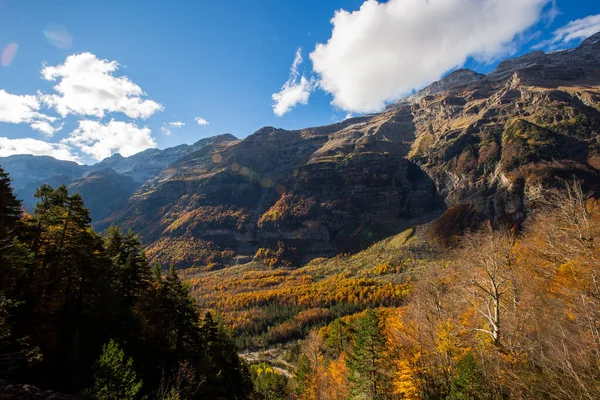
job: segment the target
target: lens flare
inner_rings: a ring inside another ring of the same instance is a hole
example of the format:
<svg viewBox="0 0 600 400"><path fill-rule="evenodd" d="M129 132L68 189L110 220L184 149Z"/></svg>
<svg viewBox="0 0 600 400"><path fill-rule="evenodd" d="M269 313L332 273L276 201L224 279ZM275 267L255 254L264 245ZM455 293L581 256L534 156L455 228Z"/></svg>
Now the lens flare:
<svg viewBox="0 0 600 400"><path fill-rule="evenodd" d="M272 188L274 185L274 183L270 178L266 177L260 181L261 186L264 188Z"/></svg>
<svg viewBox="0 0 600 400"><path fill-rule="evenodd" d="M283 195L286 191L286 187L284 185L280 184L278 184L275 189L278 194Z"/></svg>
<svg viewBox="0 0 600 400"><path fill-rule="evenodd" d="M18 45L15 43L11 43L6 46L2 52L1 57L1 63L3 67L6 67L10 65L16 55L18 49Z"/></svg>
<svg viewBox="0 0 600 400"><path fill-rule="evenodd" d="M44 29L44 35L49 43L54 46L61 49L68 49L72 46L73 38L70 32L63 26L51 24Z"/></svg>
<svg viewBox="0 0 600 400"><path fill-rule="evenodd" d="M213 162L217 164L221 162L222 161L222 157L221 155L217 153L218 154L213 154L212 157Z"/></svg>

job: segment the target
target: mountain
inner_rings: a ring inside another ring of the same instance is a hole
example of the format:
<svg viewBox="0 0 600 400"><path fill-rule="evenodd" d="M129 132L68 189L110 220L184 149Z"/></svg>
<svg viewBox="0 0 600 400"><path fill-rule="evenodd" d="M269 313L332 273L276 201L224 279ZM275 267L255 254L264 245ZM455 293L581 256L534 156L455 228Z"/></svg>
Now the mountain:
<svg viewBox="0 0 600 400"><path fill-rule="evenodd" d="M573 49L547 54L539 51L502 62L493 73L483 75L462 68L379 114L350 119L330 126L291 131L266 127L240 141L216 142L175 162L141 187L129 201L127 207L114 215L110 220L141 233L148 246L148 254L156 260L179 265L219 265L233 254L250 256L258 252L265 257L301 260L359 250L381 238L401 231L416 220L429 220L449 208L459 218L486 219L513 224L522 222L539 189L573 177L581 178L590 190L598 190L600 159L599 133L600 125L600 33Z"/></svg>
<svg viewBox="0 0 600 400"><path fill-rule="evenodd" d="M110 216L116 210L126 205L129 198L136 190L140 185L131 177L117 172L110 168L106 168L92 171L84 176L71 181L68 186L70 192L78 193L82 195L86 206L90 211L92 218L96 221L101 221Z"/></svg>
<svg viewBox="0 0 600 400"><path fill-rule="evenodd" d="M462 68L377 114L353 118L332 125L291 131L266 126L241 141L228 134L164 150L148 150L127 158L116 155L89 167L61 163L42 172L36 163L31 174L18 157L0 161L22 187L22 181L33 185L45 180L68 180L74 189L83 193L101 230L113 222L140 233L151 259L167 264L213 268L257 256L273 266L299 263L312 258L359 251L378 240L442 215L447 230L438 234L448 237L478 221L490 219L497 224L519 225L539 198L540 189L558 184L561 180L580 179L587 190L598 193L600 181L600 32L581 43L577 48L545 54L542 50L504 61L487 76Z"/></svg>
<svg viewBox="0 0 600 400"><path fill-rule="evenodd" d="M290 131L266 127L239 141L218 141L182 158L145 183L130 199L126 208L116 213L110 220L141 233L148 246L148 254L156 260L181 266L198 265L218 266L233 255L259 255L279 261L308 259L359 250L379 239L401 231L416 220L430 220L449 206L458 219L486 219L513 224L523 221L540 188L555 184L558 178L570 179L574 176L584 181L589 189L598 190L600 159L598 136L600 124L600 45L598 34L583 42L578 48L547 54L539 51L502 62L493 73L482 75L465 69L459 70L378 114L348 120L329 126Z"/></svg>
<svg viewBox="0 0 600 400"><path fill-rule="evenodd" d="M299 258L353 251L400 229L409 221L442 209L443 203L430 179L415 163L405 158L409 151L406 142L404 114L384 114L354 119L330 126L296 131L288 131L267 127L240 141L218 141L177 161L141 187L129 201L128 207L116 213L112 221L139 232L149 245L149 256L168 264L221 263L224 250L233 250L235 254L254 255L258 248L276 248L281 240L289 253L298 253Z"/></svg>
<svg viewBox="0 0 600 400"><path fill-rule="evenodd" d="M48 156L18 155L14 155L6 157L0 157L0 165L9 173L12 180L12 186L19 198L23 200L23 204L26 210L32 211L37 201L33 196L38 187L46 183L53 186L68 185L74 180L82 176L89 170L88 166L82 165L69 161L58 160Z"/></svg>
<svg viewBox="0 0 600 400"><path fill-rule="evenodd" d="M411 103L398 104L399 109L410 109L415 123L415 137L409 157L420 165L435 182L439 192L449 205L465 202L473 202L477 210L487 215L521 221L525 216L529 201L535 201L539 187L555 184L558 178L571 179L574 175L590 185L589 189L597 189L600 164L600 148L598 142L598 133L600 129L600 34L596 34L582 43L578 48L546 54L540 51L500 63L497 69L484 78L448 87L440 94L424 96Z"/></svg>
<svg viewBox="0 0 600 400"><path fill-rule="evenodd" d="M185 144L163 150L155 149L149 149L128 157L124 157L117 153L110 157L103 160L92 167L92 170L98 170L110 168L121 174L131 177L136 182L143 183L155 176L170 164L182 157L190 153L200 149L216 140L236 140L235 136L228 134L202 139L191 145Z"/></svg>
<svg viewBox="0 0 600 400"><path fill-rule="evenodd" d="M171 163L186 155L218 140L237 140L233 135L226 134L210 138L202 139L191 145L182 145L162 150L156 149L149 149L128 157L116 154L92 166L78 164L74 162L58 160L48 156L16 155L0 158L0 164L11 176L14 190L23 201L25 209L31 212L37 201L33 196L38 187L46 183L55 187L65 184L70 190L82 194L95 222L99 222L126 204L128 198L145 182L156 175Z"/></svg>

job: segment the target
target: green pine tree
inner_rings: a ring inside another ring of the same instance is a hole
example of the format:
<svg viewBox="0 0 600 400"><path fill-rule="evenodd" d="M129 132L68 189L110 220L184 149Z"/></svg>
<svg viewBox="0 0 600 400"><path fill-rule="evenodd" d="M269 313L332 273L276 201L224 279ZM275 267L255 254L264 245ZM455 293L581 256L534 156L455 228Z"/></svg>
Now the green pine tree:
<svg viewBox="0 0 600 400"><path fill-rule="evenodd" d="M18 338L14 333L14 325L17 318L16 311L23 303L19 297L19 285L26 272L26 268L32 261L32 254L28 247L22 243L19 236L24 232L24 225L22 221L22 204L16 197L11 186L11 180L8 174L0 167L0 374L12 369L15 364L24 360L32 361L39 356L35 348L30 348L24 338Z"/></svg>
<svg viewBox="0 0 600 400"><path fill-rule="evenodd" d="M286 376L277 372L273 367L265 363L262 363L251 366L251 374L253 383L254 391L252 398L254 400L280 400L288 398L287 393L288 380Z"/></svg>
<svg viewBox="0 0 600 400"><path fill-rule="evenodd" d="M337 358L342 352L346 350L350 340L350 333L349 329L347 325L341 318L338 318L329 325L329 334L325 341L325 345L332 355Z"/></svg>
<svg viewBox="0 0 600 400"><path fill-rule="evenodd" d="M384 353L386 345L385 340L380 324L380 320L376 311L372 309L368 309L365 316L360 321L358 331L354 340L353 352L348 358L347 363L349 370L349 379L352 385L351 392L352 398L376 400L389 398L389 379L385 372L384 357Z"/></svg>
<svg viewBox="0 0 600 400"><path fill-rule="evenodd" d="M24 233L24 225L22 219L22 214L21 201L17 199L10 184L11 180L8 174L0 167L0 291L5 296L11 297L15 288L17 281L25 272L26 265L30 264L32 255L29 249L24 245L20 239L20 234Z"/></svg>
<svg viewBox="0 0 600 400"><path fill-rule="evenodd" d="M486 384L484 373L472 353L469 352L459 360L455 368L456 372L456 376L452 383L448 400L484 400L489 398L490 391Z"/></svg>
<svg viewBox="0 0 600 400"><path fill-rule="evenodd" d="M104 239L106 252L108 257L115 262L119 262L119 260L122 250L123 243L123 239L121 231L119 227L115 225L111 225L106 231Z"/></svg>
<svg viewBox="0 0 600 400"><path fill-rule="evenodd" d="M239 357L234 343L222 324L217 323L213 318L210 312L206 312L201 329L201 334L206 350L207 365L208 369L206 370L207 382L205 388L205 396L212 399L247 399L252 390L252 383L249 371L246 365Z"/></svg>
<svg viewBox="0 0 600 400"><path fill-rule="evenodd" d="M309 377L311 373L312 369L311 363L308 357L303 353L298 360L294 377L296 384L295 391L297 396L299 397L308 390L309 382Z"/></svg>
<svg viewBox="0 0 600 400"><path fill-rule="evenodd" d="M143 384L142 380L138 380L134 367L132 358L127 358L124 352L115 341L111 339L108 344L103 346L103 351L95 366L93 386L86 393L91 397L98 400L133 400L142 398L140 394Z"/></svg>
<svg viewBox="0 0 600 400"><path fill-rule="evenodd" d="M13 246L13 240L17 235L17 230L22 214L22 206L21 201L18 200L14 194L10 184L11 180L8 174L0 167L0 261L2 260L2 256Z"/></svg>

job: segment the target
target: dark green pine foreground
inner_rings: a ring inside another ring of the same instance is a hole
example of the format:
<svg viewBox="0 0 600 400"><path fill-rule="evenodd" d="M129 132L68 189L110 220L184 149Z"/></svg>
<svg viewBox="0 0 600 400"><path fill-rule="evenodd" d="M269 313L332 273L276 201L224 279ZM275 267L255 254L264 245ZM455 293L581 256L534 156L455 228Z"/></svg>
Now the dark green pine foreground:
<svg viewBox="0 0 600 400"><path fill-rule="evenodd" d="M136 399L145 398L176 399L200 398L213 399L245 399L252 390L249 371L238 355L230 335L221 323L209 313L201 317L195 301L172 267L164 277L160 265L149 266L139 241L132 232L125 234L113 226L103 238L90 228L91 220L79 194L70 195L64 186L55 189L45 184L35 193L39 201L32 215L23 215L20 201L13 194L8 175L0 167L0 375L14 382L24 383L93 399ZM0 389L0 399L9 396Z"/></svg>

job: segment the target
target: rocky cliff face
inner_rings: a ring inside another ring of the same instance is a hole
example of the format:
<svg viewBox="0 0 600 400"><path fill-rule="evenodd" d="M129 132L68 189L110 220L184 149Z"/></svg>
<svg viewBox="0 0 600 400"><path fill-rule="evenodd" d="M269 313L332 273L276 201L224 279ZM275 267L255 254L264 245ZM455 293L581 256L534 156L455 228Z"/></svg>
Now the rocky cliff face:
<svg viewBox="0 0 600 400"><path fill-rule="evenodd" d="M449 206L468 203L478 218L520 223L542 187L556 184L559 178L581 178L591 190L598 190L600 159L600 35L595 35L576 49L548 54L536 52L501 63L495 71L486 76L467 70L459 70L379 114L352 119L330 126L293 131L287 131L266 127L240 141L217 141L175 162L141 187L129 201L127 208L114 215L112 221L140 232L148 245L148 254L156 260L181 266L198 265L218 265L239 254L251 256L260 248L270 249L266 255L292 255L298 259L356 251L384 236L400 231L408 224L433 218Z"/></svg>
<svg viewBox="0 0 600 400"><path fill-rule="evenodd" d="M435 95L449 90L459 88L484 79L485 75L476 72L465 68L461 68L449 74L440 80L435 82L414 94L404 99L398 101L397 105L414 102L423 98L423 97ZM395 104L390 107L396 106Z"/></svg>
<svg viewBox="0 0 600 400"><path fill-rule="evenodd" d="M449 204L472 201L478 210L486 216L508 218L519 222L526 214L528 201L534 200L539 188L556 183L558 178L571 179L575 176L587 182L592 190L596 190L598 185L600 112L600 44L597 40L600 35L596 35L575 49L548 54L537 52L502 62L495 71L477 82L452 88L432 96L425 96L404 107L410 108L415 124L415 139L409 158L420 164L435 182L439 192Z"/></svg>

